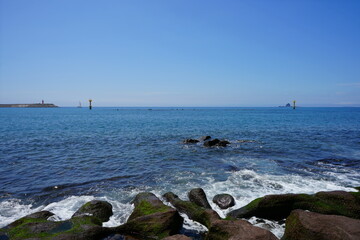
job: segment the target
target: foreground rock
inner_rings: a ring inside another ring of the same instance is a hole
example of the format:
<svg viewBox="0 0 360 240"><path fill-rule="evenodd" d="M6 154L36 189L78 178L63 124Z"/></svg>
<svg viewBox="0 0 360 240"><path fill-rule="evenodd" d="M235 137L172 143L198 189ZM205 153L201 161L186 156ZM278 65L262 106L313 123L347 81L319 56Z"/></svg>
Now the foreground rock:
<svg viewBox="0 0 360 240"><path fill-rule="evenodd" d="M270 231L253 226L249 223L243 220L225 220L221 219L219 215L213 210L201 207L194 203L189 201L185 201L181 200L178 196L170 192L163 195L163 197L173 205L177 209L181 212L187 214L189 218L202 224L207 227L209 231L206 239L219 240L237 239L238 240L278 240Z"/></svg>
<svg viewBox="0 0 360 240"><path fill-rule="evenodd" d="M213 222L209 230L208 235L206 239L217 240L279 240L276 236L269 231L258 227L252 226L249 222L242 220L218 220Z"/></svg>
<svg viewBox="0 0 360 240"><path fill-rule="evenodd" d="M6 227L0 230L0 239L22 240L25 239L44 239L67 240L77 239L82 240L99 239L108 235L109 233L108 229L101 227L102 223L99 219L93 216L82 216L74 217L69 220L56 222L47 220L53 213L45 211L35 213L24 217L12 223Z"/></svg>
<svg viewBox="0 0 360 240"><path fill-rule="evenodd" d="M228 214L229 217L240 218L249 218L253 216L275 220L280 220L286 218L292 210L299 209L325 214L341 215L353 218L360 219L360 192L355 192L334 191L330 192L320 192L313 195L303 194L293 194L271 195L256 199L245 206L239 209L233 211Z"/></svg>
<svg viewBox="0 0 360 240"><path fill-rule="evenodd" d="M206 209L211 209L211 207L208 201L205 193L203 189L201 188L196 188L194 189L193 189L188 193L188 197L190 201L201 207L208 208Z"/></svg>
<svg viewBox="0 0 360 240"><path fill-rule="evenodd" d="M177 235L170 236L163 239L164 240L190 240L192 239L184 235L177 234Z"/></svg>
<svg viewBox="0 0 360 240"><path fill-rule="evenodd" d="M235 200L231 195L227 194L217 194L219 195L215 195L213 199L213 202L218 205L221 209L226 209L235 205Z"/></svg>
<svg viewBox="0 0 360 240"><path fill-rule="evenodd" d="M309 212L301 210L293 210L289 216L286 221L286 228L283 240L351 240L356 240L360 239L360 220L350 218L342 216L332 215L325 215L317 213Z"/></svg>
<svg viewBox="0 0 360 240"><path fill-rule="evenodd" d="M72 217L84 216L88 215L89 216L93 216L97 218L102 222L107 222L113 214L112 210L112 206L109 202L97 200L93 200L83 205L79 210L74 213Z"/></svg>
<svg viewBox="0 0 360 240"><path fill-rule="evenodd" d="M161 239L168 236L178 233L181 228L183 223L183 219L176 210L170 207L163 204L154 194L148 192L144 192L137 195L133 202L135 206L134 210L125 224L111 229L117 233L129 235L137 237L141 239Z"/></svg>
<svg viewBox="0 0 360 240"><path fill-rule="evenodd" d="M166 193L162 196L169 202L180 212L184 213L191 219L200 223L209 228L214 220L218 220L221 219L220 217L214 210L208 209L201 207L194 203L189 201L185 201L181 200L178 196L171 192Z"/></svg>

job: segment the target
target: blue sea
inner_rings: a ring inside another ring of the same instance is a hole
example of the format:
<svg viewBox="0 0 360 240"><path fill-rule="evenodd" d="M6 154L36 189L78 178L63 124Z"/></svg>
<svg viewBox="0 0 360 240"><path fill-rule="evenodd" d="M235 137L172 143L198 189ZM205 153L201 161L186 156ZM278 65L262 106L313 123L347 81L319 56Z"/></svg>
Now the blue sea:
<svg viewBox="0 0 360 240"><path fill-rule="evenodd" d="M95 108L91 110L84 108L0 108L0 228L5 226L18 218L39 210L49 210L57 215L54 220L68 219L84 203L93 199L108 200L114 206L114 216L104 226L116 226L125 222L134 207L129 203L140 191L151 191L159 197L170 190L185 200L190 189L202 186L213 207L222 217L231 210L241 207L256 198L268 194L295 193L314 193L320 191L340 190L355 191L353 187L360 186L360 108L274 108ZM183 139L198 138L206 135L216 138L228 140L231 144L226 147L205 148L202 144L182 144ZM212 197L220 193L230 193L235 197L237 205L228 210L221 210L212 203ZM278 236L282 234L283 226L271 221L262 226L256 219L250 219L253 223L271 230ZM184 228L190 231L204 231L203 227L187 219Z"/></svg>

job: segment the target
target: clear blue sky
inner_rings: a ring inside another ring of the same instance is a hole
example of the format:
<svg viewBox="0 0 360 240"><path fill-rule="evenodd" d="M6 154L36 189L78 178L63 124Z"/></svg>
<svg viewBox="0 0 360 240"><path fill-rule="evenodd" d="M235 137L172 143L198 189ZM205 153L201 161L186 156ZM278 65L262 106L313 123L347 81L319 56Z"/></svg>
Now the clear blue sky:
<svg viewBox="0 0 360 240"><path fill-rule="evenodd" d="M219 1L205 0L61 0L0 0L1 15L0 44L0 103L26 103L39 102L43 99L61 106L76 106L80 100L85 106L87 99L92 98L95 106L272 106L283 105L295 99L301 106L360 106L360 0L277 0Z"/></svg>

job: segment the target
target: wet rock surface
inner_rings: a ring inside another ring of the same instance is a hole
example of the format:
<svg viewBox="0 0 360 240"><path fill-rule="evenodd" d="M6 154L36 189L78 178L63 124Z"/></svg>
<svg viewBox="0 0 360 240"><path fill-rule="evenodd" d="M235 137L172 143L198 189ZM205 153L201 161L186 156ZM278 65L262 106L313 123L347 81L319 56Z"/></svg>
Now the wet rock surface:
<svg viewBox="0 0 360 240"><path fill-rule="evenodd" d="M355 240L360 239L360 220L336 215L327 215L316 213L300 210L293 210L289 216L286 221L286 228L283 240L351 240Z"/></svg>
<svg viewBox="0 0 360 240"><path fill-rule="evenodd" d="M221 140L216 138L214 139L211 138L211 136L203 136L198 139L191 139L193 138L186 139L182 141L185 144L193 144L197 143L202 142L203 146L206 147L226 147L230 142L226 140Z"/></svg>
<svg viewBox="0 0 360 240"><path fill-rule="evenodd" d="M204 208L194 203L189 201L185 201L181 200L178 196L171 192L166 193L162 196L164 197L166 201L170 202L179 212L184 213L192 220L200 223L207 227L211 227L211 222L215 220L221 219L219 215L213 210Z"/></svg>
<svg viewBox="0 0 360 240"><path fill-rule="evenodd" d="M220 140L216 138L216 139L211 140L204 142L203 146L204 145L206 147L217 147L215 146L222 147L226 147L229 143L230 145L230 142L225 140Z"/></svg>
<svg viewBox="0 0 360 240"><path fill-rule="evenodd" d="M319 213L339 215L360 219L360 192L355 192L334 191L330 192L320 192L313 195L303 194L291 194L269 195L256 199L245 206L239 209L233 211L228 214L229 217L240 218L249 218L253 216L274 220L280 220L286 218L292 210L299 209L307 210Z"/></svg>
<svg viewBox="0 0 360 240"><path fill-rule="evenodd" d="M184 235L178 234L176 235L170 236L163 239L164 240L191 240L191 238Z"/></svg>
<svg viewBox="0 0 360 240"><path fill-rule="evenodd" d="M92 239L98 239L104 237L110 232L105 228L101 227L102 223L98 218L91 216L82 216L74 217L68 220L55 222L47 220L48 217L53 215L51 212L38 212L24 217L12 223L0 230L1 239L12 239L16 240L29 239L51 239L62 240L77 239L81 240Z"/></svg>
<svg viewBox="0 0 360 240"><path fill-rule="evenodd" d="M213 202L218 205L221 209L226 209L235 205L235 199L229 194L217 194L219 195L215 195L213 199Z"/></svg>
<svg viewBox="0 0 360 240"><path fill-rule="evenodd" d="M186 139L182 141L184 142L182 143L187 144L192 144L197 143L200 141L196 139Z"/></svg>
<svg viewBox="0 0 360 240"><path fill-rule="evenodd" d="M192 220L204 225L208 229L204 239L222 239L273 240L277 239L270 231L254 226L250 223L239 218L259 217L264 219L281 220L286 218L286 228L283 240L344 239L360 239L360 200L359 192L346 192L342 191L320 192L312 195L304 194L293 194L269 195L256 199L245 206L229 213L227 219L222 219L217 212L207 207L206 193L200 188L189 191L189 199L195 196L196 200L184 201L172 192L165 193L162 197L174 207L166 206L155 194L148 192L140 193L133 199L134 209L126 223L116 227L103 227L101 223L112 215L112 208L109 203L102 201L92 201L85 204L74 214L72 218L64 221L52 221L47 219L55 214L47 211L36 212L19 219L0 230L0 240L13 240L33 239L43 240L47 239L64 240L111 240L164 239L185 240L190 238L179 233L183 225L183 219L178 212L185 214ZM225 194L219 194L213 198L226 199L222 202L229 202L230 197ZM190 234L182 230L181 232L187 235Z"/></svg>
<svg viewBox="0 0 360 240"><path fill-rule="evenodd" d="M112 209L112 205L106 201L94 200L85 204L77 211L73 214L73 217L82 216L93 216L97 218L101 221L103 222L107 222L113 214Z"/></svg>
<svg viewBox="0 0 360 240"><path fill-rule="evenodd" d="M211 139L211 136L203 136L199 138L200 139L198 140L203 142L208 140Z"/></svg>
<svg viewBox="0 0 360 240"><path fill-rule="evenodd" d="M252 225L248 222L243 220L218 220L213 222L209 230L208 234L207 239L216 239L223 240L221 239L242 240L279 240L276 236L269 231Z"/></svg>
<svg viewBox="0 0 360 240"><path fill-rule="evenodd" d="M117 233L126 234L139 237L141 239L161 239L170 235L177 234L181 228L183 223L183 219L176 210L170 207L163 204L154 194L149 192L145 192L137 195L133 201L135 208L133 212L126 223L118 227L111 229Z"/></svg>
<svg viewBox="0 0 360 240"><path fill-rule="evenodd" d="M188 197L190 201L201 207L208 208L206 209L211 209L211 207L208 201L205 193L203 189L201 188L194 188L196 189L192 189L188 194Z"/></svg>

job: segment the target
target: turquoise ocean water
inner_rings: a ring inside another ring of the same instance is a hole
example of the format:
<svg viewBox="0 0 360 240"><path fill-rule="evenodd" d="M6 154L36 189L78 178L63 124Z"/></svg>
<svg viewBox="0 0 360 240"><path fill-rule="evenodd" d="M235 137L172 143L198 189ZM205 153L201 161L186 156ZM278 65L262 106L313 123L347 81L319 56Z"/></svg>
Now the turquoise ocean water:
<svg viewBox="0 0 360 240"><path fill-rule="evenodd" d="M159 196L168 191L172 191L185 199L188 191L195 187L203 187L210 201L215 194L226 192L232 194L236 199L235 210L257 197L275 193L311 193L330 190L353 190L353 186L360 186L360 108L262 108L151 108L95 108L91 111L85 108L20 109L11 108L1 108L0 116L0 228L24 215L43 209L53 211L59 220L70 218L73 212L85 202L94 199L105 199L113 204L115 214L105 226L114 226L125 222L132 210L131 199L140 191L151 191ZM198 138L205 135L227 140L232 143L226 148L204 148L201 143L188 145L181 143L185 138ZM269 223L274 233L281 237L283 227L274 223ZM201 231L201 227L188 220L185 228ZM212 205L222 216L229 210L223 211Z"/></svg>

